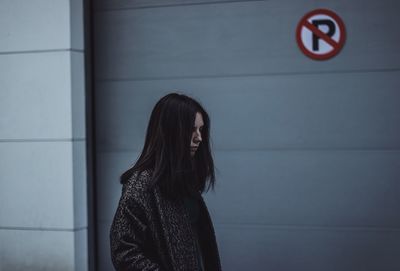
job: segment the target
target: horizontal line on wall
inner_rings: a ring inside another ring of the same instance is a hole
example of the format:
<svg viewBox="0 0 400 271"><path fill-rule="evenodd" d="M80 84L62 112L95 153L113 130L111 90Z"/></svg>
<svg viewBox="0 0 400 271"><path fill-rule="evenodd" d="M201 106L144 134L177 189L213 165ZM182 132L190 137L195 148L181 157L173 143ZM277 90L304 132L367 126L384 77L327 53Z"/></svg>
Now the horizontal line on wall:
<svg viewBox="0 0 400 271"><path fill-rule="evenodd" d="M333 74L354 74L365 73L396 72L400 72L400 67L395 69L385 69L363 70L353 70L331 71L323 71L301 72L283 72L271 73L249 74L242 74L220 75L210 75L188 76L164 77L154 77L132 78L103 78L95 78L96 82L112 82L147 81L170 80L175 80L198 79L204 79L227 78L232 78L255 77L277 76L300 75L310 75Z"/></svg>
<svg viewBox="0 0 400 271"><path fill-rule="evenodd" d="M76 49L50 49L46 50L32 50L14 51L4 52L0 52L0 55L6 55L23 54L28 54L41 53L45 53L64 52L71 52L84 53L84 50Z"/></svg>
<svg viewBox="0 0 400 271"><path fill-rule="evenodd" d="M73 229L69 228L62 228L44 227L4 227L0 226L0 230L14 230L33 231L47 231L66 232L75 232L88 229L86 228L88 227L78 227Z"/></svg>
<svg viewBox="0 0 400 271"><path fill-rule="evenodd" d="M214 152L255 152L278 151L286 151L291 152L289 151L320 152L328 151L331 152L345 152L349 151L354 152L400 152L400 148L397 147L393 148L270 148L248 149L221 149L215 148L211 150ZM120 150L117 149L113 150L104 150L98 149L97 151L99 154L104 153L138 153L142 151L142 149L138 149L126 150L128 149Z"/></svg>
<svg viewBox="0 0 400 271"><path fill-rule="evenodd" d="M40 139L0 139L0 143L20 142L69 142L84 141L87 139L85 138L56 138L58 139L52 138L42 138Z"/></svg>
<svg viewBox="0 0 400 271"><path fill-rule="evenodd" d="M392 148L371 148L365 147L361 148L297 148L293 147L295 148L271 148L249 149L222 149L214 148L213 151L232 152L232 151L237 152L245 152L249 151L253 152L262 151L312 151L310 152L315 151L320 152L318 151L341 152L345 151L364 152L396 152L400 151L400 148L396 147Z"/></svg>
<svg viewBox="0 0 400 271"><path fill-rule="evenodd" d="M237 3L258 2L265 2L266 0L229 0L225 1L213 1L201 2L193 3L161 4L146 5L140 6L141 5L134 7L129 7L107 8L95 8L95 12L111 12L118 11L131 10L142 9L161 8L170 7L191 6L207 5L222 4Z"/></svg>
<svg viewBox="0 0 400 271"><path fill-rule="evenodd" d="M245 228L258 229L264 229L284 231L299 231L297 230L306 231L379 231L388 232L386 231L400 232L400 227L391 227L365 226L328 226L298 225L276 225L256 223L218 223L214 222L215 227L234 228L241 229Z"/></svg>

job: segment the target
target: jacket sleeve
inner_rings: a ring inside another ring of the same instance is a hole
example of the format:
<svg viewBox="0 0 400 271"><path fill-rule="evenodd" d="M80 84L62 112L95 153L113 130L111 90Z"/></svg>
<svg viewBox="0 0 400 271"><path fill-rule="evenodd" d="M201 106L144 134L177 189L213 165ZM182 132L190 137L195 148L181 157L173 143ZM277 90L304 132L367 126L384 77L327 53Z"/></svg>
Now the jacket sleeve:
<svg viewBox="0 0 400 271"><path fill-rule="evenodd" d="M147 226L144 220L144 211L132 198L126 197L127 192L123 192L111 227L110 234L111 256L114 267L118 271L163 271L158 263L148 257L145 252L144 247L146 239L146 234Z"/></svg>

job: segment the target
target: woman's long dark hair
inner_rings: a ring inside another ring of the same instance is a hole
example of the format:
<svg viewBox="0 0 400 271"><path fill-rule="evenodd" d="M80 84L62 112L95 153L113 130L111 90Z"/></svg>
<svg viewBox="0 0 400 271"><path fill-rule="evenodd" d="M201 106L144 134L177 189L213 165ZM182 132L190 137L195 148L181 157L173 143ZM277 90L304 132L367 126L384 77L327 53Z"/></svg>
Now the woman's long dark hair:
<svg viewBox="0 0 400 271"><path fill-rule="evenodd" d="M161 190L169 196L178 197L198 192L202 192L214 187L215 181L214 165L210 145L210 123L209 116L201 105L193 99L183 94L171 93L161 98L157 103L152 111L147 130L144 146L141 155L132 168L129 169L120 176L121 183L125 183L134 173L140 173L145 170L151 170L152 174L152 185L159 185ZM204 124L202 132L202 141L193 158L190 154L190 148L191 138L195 121L196 113L201 113Z"/></svg>

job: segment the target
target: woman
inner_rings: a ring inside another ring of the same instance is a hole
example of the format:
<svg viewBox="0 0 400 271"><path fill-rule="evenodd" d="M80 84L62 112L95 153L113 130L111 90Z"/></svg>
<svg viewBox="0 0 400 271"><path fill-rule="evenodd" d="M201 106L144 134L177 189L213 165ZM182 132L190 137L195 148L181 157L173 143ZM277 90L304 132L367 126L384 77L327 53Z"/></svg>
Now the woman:
<svg viewBox="0 0 400 271"><path fill-rule="evenodd" d="M165 96L159 100L152 111L142 152L134 166L121 175L122 194L115 214L110 233L112 261L116 270L199 271L217 271L221 270L216 240L212 223L201 193L213 188L215 182L214 165L210 149L209 136L210 123L208 115L201 105L190 97L180 94L173 93Z"/></svg>

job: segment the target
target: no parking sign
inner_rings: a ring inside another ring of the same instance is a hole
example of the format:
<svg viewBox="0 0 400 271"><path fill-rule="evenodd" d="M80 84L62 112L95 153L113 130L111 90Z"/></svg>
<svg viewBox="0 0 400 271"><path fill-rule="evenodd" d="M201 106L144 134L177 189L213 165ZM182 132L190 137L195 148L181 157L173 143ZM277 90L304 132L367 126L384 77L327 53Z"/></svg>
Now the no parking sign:
<svg viewBox="0 0 400 271"><path fill-rule="evenodd" d="M298 45L303 53L312 59L321 60L325 60L337 55L344 45L346 34L344 24L341 18L335 13L326 9L316 9L306 14L300 21L297 26L296 37Z"/></svg>

